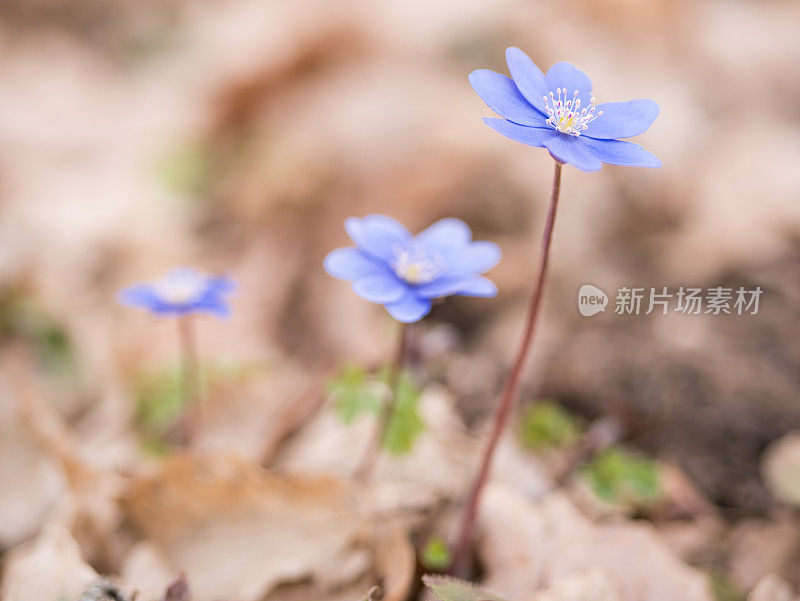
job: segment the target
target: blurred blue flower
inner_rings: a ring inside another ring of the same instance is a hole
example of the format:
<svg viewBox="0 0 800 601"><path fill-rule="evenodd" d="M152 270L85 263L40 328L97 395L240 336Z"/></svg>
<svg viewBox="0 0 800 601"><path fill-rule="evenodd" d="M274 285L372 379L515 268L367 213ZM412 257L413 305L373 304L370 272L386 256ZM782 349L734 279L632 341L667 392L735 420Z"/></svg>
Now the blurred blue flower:
<svg viewBox="0 0 800 601"><path fill-rule="evenodd" d="M157 315L169 315L180 316L192 313L207 313L222 317L230 316L230 310L224 297L235 289L235 282L224 276L212 276L198 272L190 268L181 267L174 269L155 282L136 284L121 290L118 294L118 301L124 305L143 308Z"/></svg>
<svg viewBox="0 0 800 601"><path fill-rule="evenodd" d="M603 163L649 167L661 167L660 160L637 144L619 140L644 133L659 114L658 103L645 99L598 104L591 94L592 84L588 76L569 63L559 62L552 66L545 76L526 54L517 48L511 47L506 52L507 62L512 78L483 68L472 72L469 77L472 87L489 107L503 118L485 118L484 122L498 132L511 139L528 145L546 148L558 162L573 164L583 171L595 171L600 169Z"/></svg>
<svg viewBox="0 0 800 601"><path fill-rule="evenodd" d="M362 218L350 217L345 222L345 229L356 246L336 249L328 254L323 265L330 275L353 283L353 290L359 296L369 301L382 304L395 319L404 323L417 322L430 311L433 299L453 295L492 297L498 292L494 283L480 274L492 268L499 262L501 254L499 247L491 242L473 242L470 228L462 221L452 218L440 220L416 236L412 236L405 227L390 217L374 214Z"/></svg>

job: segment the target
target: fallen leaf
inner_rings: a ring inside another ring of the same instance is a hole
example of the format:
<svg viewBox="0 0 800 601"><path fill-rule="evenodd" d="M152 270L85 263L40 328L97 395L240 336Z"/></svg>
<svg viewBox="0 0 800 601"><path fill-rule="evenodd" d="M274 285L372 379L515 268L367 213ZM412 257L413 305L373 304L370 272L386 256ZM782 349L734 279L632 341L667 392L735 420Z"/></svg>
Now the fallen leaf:
<svg viewBox="0 0 800 601"><path fill-rule="evenodd" d="M537 594L533 597L533 601L624 601L617 581L602 570L592 569L585 572L576 573L561 579L545 591Z"/></svg>
<svg viewBox="0 0 800 601"><path fill-rule="evenodd" d="M465 581L450 577L444 576L427 575L423 577L423 581L433 592L440 601L504 601L503 599L485 591L477 586Z"/></svg>
<svg viewBox="0 0 800 601"><path fill-rule="evenodd" d="M794 597L790 586L776 575L772 574L765 577L757 584L748 597L748 601L791 601Z"/></svg>
<svg viewBox="0 0 800 601"><path fill-rule="evenodd" d="M562 492L554 492L537 501L527 499L511 488L494 483L487 487L479 518L481 537L479 549L486 573L485 585L512 599L522 599L543 587L556 585L562 578L594 568L600 569L618 582L626 598L641 601L710 601L712 597L705 577L679 561L660 540L654 528L636 523L598 525L585 518Z"/></svg>
<svg viewBox="0 0 800 601"><path fill-rule="evenodd" d="M408 598L415 571L416 565L414 549L409 540L406 530L398 519L390 519L386 520L378 519L375 524L373 534L376 539L374 552L375 560L375 568L382 577L382 592L381 601L403 601Z"/></svg>
<svg viewBox="0 0 800 601"><path fill-rule="evenodd" d="M743 591L754 589L770 573L797 581L797 554L800 547L800 522L792 512L777 512L770 520L758 519L740 520L726 538L726 545L730 578Z"/></svg>
<svg viewBox="0 0 800 601"><path fill-rule="evenodd" d="M380 565L387 571L383 576L400 601L410 579L413 564L403 530L386 525L374 531L369 514L344 483L333 478L295 475L278 475L240 458L218 455L203 456L174 456L150 473L135 478L121 500L129 518L172 569L185 571L197 601L212 601L223 598L233 601L254 601L262 598L282 583L310 580L324 591L335 590L355 582L368 572L373 562L371 545L388 545L375 556L379 559L391 550L393 559ZM382 540L384 527L388 529L389 541Z"/></svg>
<svg viewBox="0 0 800 601"><path fill-rule="evenodd" d="M452 397L443 389L432 387L423 391L418 404L426 428L410 453L399 457L384 452L377 458L372 478L372 496L379 511L388 512L400 509L423 508L439 502L441 498L459 496L468 485L478 442L466 434L464 427L454 409ZM347 426L330 409L322 411L300 432L289 442L276 463L278 467L292 471L330 473L344 477L351 476L356 470L371 440L375 421L366 416Z"/></svg>
<svg viewBox="0 0 800 601"><path fill-rule="evenodd" d="M0 591L0 601L57 601L63 599L71 601L79 598L84 591L98 576L92 568L84 562L78 544L67 529L59 523L50 523L32 543L11 551L6 559Z"/></svg>
<svg viewBox="0 0 800 601"><path fill-rule="evenodd" d="M23 426L22 408L12 391L6 388L5 378L0 384L0 483L0 517L0 548L9 548L36 534L47 514L57 503L58 497L65 487L64 478L57 461L44 450L31 431Z"/></svg>

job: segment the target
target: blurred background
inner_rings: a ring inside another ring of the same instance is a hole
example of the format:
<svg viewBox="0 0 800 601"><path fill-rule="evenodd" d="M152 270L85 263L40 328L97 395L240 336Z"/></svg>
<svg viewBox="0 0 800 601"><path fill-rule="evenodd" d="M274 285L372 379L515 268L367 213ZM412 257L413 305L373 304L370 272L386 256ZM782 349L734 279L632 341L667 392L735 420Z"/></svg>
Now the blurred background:
<svg viewBox="0 0 800 601"><path fill-rule="evenodd" d="M6 379L15 373L40 392L68 427L80 454L103 468L125 471L163 443L159 429L176 357L175 323L119 306L113 296L124 284L156 278L177 264L230 275L239 283L231 320L198 319L199 341L212 401L204 444L261 459L286 433L275 420L343 363L379 364L393 353L395 327L382 308L363 301L321 269L328 250L350 244L341 224L346 217L377 212L394 216L415 232L448 215L466 220L477 238L498 242L505 258L489 275L501 289L495 299L450 298L414 331L415 356L421 384L446 388L466 426L478 433L490 415L518 337L530 288L550 185L552 161L545 151L517 144L490 131L480 119L491 114L466 82L469 71L486 67L507 74L503 50L518 45L543 69L563 59L589 73L599 102L651 97L661 105L661 116L637 141L664 161L658 170L606 166L596 174L565 168L545 310L520 402L550 399L581 424L612 420L619 444L673 467L708 521L654 520L669 546L688 563L726 576L720 590L746 590L771 571L799 585L800 522L789 506L798 500L796 458L789 483L765 484L764 451L800 424L800 48L800 6L793 0L454 0L392 2L286 0L3 0L0 4L0 341ZM35 534L65 486L51 464L21 432L8 386L3 386L0 421L0 549L9 549ZM758 315L615 315L612 298L619 287L762 287ZM587 319L577 312L577 290L589 281L612 295L608 311Z"/></svg>

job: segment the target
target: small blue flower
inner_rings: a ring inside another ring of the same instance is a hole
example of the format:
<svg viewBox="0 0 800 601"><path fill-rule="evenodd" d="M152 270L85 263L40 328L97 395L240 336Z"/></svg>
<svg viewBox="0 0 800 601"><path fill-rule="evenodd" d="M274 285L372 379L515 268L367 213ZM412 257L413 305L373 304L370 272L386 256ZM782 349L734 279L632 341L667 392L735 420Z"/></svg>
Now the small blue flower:
<svg viewBox="0 0 800 601"><path fill-rule="evenodd" d="M227 277L206 275L189 268L175 268L156 282L136 284L121 290L118 294L118 301L124 305L143 308L157 315L169 315L180 316L192 313L207 313L222 317L230 316L230 310L224 297L235 289L235 283Z"/></svg>
<svg viewBox="0 0 800 601"><path fill-rule="evenodd" d="M588 76L566 61L557 63L544 75L528 56L519 49L512 47L506 50L507 62L512 78L484 69L473 71L468 78L472 87L489 107L503 118L485 118L484 122L496 131L511 139L528 145L546 148L557 161L572 164L584 171L595 171L601 169L601 163L650 167L661 167L660 160L636 144L619 140L644 133L659 114L658 104L651 100L643 99L597 105L592 93L592 83Z"/></svg>
<svg viewBox="0 0 800 601"><path fill-rule="evenodd" d="M440 220L416 236L412 236L405 227L390 217L376 214L360 218L350 217L345 222L345 229L356 246L336 249L328 254L324 262L325 270L334 277L353 282L353 290L359 296L369 301L382 304L395 319L404 323L417 322L430 311L433 299L453 295L492 297L498 292L494 283L480 274L492 268L499 262L501 254L499 247L491 242L473 242L470 228L462 221L452 218Z"/></svg>

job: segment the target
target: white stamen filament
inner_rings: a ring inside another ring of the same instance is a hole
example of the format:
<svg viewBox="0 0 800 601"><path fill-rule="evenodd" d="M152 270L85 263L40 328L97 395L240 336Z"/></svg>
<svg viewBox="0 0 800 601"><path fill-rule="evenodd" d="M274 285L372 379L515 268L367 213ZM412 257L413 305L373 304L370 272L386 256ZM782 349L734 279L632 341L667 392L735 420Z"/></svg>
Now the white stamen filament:
<svg viewBox="0 0 800 601"><path fill-rule="evenodd" d="M440 256L431 256L423 249L417 247L413 248L395 248L395 259L390 264L398 277L411 284L423 284L431 282L443 272L445 267L444 262Z"/></svg>
<svg viewBox="0 0 800 601"><path fill-rule="evenodd" d="M588 107L581 108L581 101L578 90L574 91L573 97L568 99L566 88L557 88L555 96L551 90L549 97L544 96L545 109L548 115L547 123L560 132L578 137L582 131L588 129L588 124L603 114L603 111L596 111L596 100L592 96Z"/></svg>
<svg viewBox="0 0 800 601"><path fill-rule="evenodd" d="M168 274L164 277L155 285L159 296L165 301L176 304L180 304L189 303L198 300L204 289L206 284L206 278L199 274L189 271L180 270Z"/></svg>

